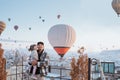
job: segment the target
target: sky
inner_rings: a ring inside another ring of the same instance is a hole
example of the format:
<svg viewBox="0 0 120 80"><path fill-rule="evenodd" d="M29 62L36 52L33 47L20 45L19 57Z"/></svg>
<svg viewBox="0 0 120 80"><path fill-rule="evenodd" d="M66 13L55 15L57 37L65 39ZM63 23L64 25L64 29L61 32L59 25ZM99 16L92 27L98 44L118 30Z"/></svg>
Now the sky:
<svg viewBox="0 0 120 80"><path fill-rule="evenodd" d="M87 49L86 50L91 52L94 51L99 51L107 49L119 49L120 47L120 36L119 38L120 30L120 17L117 16L111 5L112 0L0 0L0 21L4 21L6 24L6 28L2 34L1 34L0 38L5 39L21 40L26 41L31 41L35 42L42 41L46 44L46 48L51 48L52 50L52 46L49 44L48 37L48 32L50 28L54 25L59 24L66 24L70 25L75 29L76 33L76 40L74 44L75 45L71 47L71 50L75 50L79 49L79 47L83 46ZM14 25L18 25L19 27L17 31L14 30ZM57 19L57 15L61 15L60 19ZM8 21L8 18L12 19L10 20L12 21ZM46 22L42 22L42 19L46 20L44 21ZM28 30L30 26L31 30ZM41 16L41 19L38 17Z"/></svg>

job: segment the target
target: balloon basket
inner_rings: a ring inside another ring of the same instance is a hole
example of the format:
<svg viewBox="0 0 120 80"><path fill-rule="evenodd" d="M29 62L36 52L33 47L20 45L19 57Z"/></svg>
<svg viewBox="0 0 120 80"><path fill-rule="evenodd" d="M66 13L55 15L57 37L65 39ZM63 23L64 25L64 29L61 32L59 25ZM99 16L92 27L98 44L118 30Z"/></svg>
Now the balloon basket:
<svg viewBox="0 0 120 80"><path fill-rule="evenodd" d="M65 60L63 57L60 57L59 60L61 62Z"/></svg>

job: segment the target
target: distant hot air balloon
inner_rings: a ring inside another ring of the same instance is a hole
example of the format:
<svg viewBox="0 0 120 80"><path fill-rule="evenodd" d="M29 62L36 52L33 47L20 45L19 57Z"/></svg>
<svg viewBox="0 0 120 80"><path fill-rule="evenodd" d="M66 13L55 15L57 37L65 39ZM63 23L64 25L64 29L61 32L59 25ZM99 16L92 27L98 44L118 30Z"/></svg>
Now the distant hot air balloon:
<svg viewBox="0 0 120 80"><path fill-rule="evenodd" d="M19 27L17 26L19 25L15 25L14 28L16 31L17 31Z"/></svg>
<svg viewBox="0 0 120 80"><path fill-rule="evenodd" d="M31 30L31 27L29 27L29 30Z"/></svg>
<svg viewBox="0 0 120 80"><path fill-rule="evenodd" d="M64 24L58 24L56 25L55 25L49 29L48 36L48 38L49 42L57 53L58 53L62 58L67 51L68 51L75 41L76 37L76 35L75 31L71 26Z"/></svg>
<svg viewBox="0 0 120 80"><path fill-rule="evenodd" d="M41 16L39 16L39 19L41 19Z"/></svg>
<svg viewBox="0 0 120 80"><path fill-rule="evenodd" d="M115 48L115 45L113 45L112 48Z"/></svg>
<svg viewBox="0 0 120 80"><path fill-rule="evenodd" d="M119 17L120 11L120 0L113 0L112 3L112 7Z"/></svg>
<svg viewBox="0 0 120 80"><path fill-rule="evenodd" d="M11 21L11 18L8 18L8 21Z"/></svg>
<svg viewBox="0 0 120 80"><path fill-rule="evenodd" d="M18 41L15 40L14 42L16 43Z"/></svg>
<svg viewBox="0 0 120 80"><path fill-rule="evenodd" d="M6 24L2 21L0 21L0 36L1 34L4 30L6 28Z"/></svg>
<svg viewBox="0 0 120 80"><path fill-rule="evenodd" d="M43 20L42 18L42 22L45 22L44 18Z"/></svg>
<svg viewBox="0 0 120 80"><path fill-rule="evenodd" d="M60 19L61 15L57 15L57 18Z"/></svg>
<svg viewBox="0 0 120 80"><path fill-rule="evenodd" d="M108 48L105 49L108 50Z"/></svg>

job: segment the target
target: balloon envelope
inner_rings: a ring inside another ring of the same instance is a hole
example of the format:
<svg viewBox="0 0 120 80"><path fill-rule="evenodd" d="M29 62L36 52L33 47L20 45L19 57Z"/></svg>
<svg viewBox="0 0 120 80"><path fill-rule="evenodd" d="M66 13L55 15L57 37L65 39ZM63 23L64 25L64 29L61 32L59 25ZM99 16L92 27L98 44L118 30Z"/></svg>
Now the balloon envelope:
<svg viewBox="0 0 120 80"><path fill-rule="evenodd" d="M39 16L39 19L41 19L41 16Z"/></svg>
<svg viewBox="0 0 120 80"><path fill-rule="evenodd" d="M19 27L16 25L14 27L15 30L18 30Z"/></svg>
<svg viewBox="0 0 120 80"><path fill-rule="evenodd" d="M6 28L6 24L2 21L0 21L0 36L1 34L4 30Z"/></svg>
<svg viewBox="0 0 120 80"><path fill-rule="evenodd" d="M76 35L75 31L71 26L64 24L59 24L55 25L49 29L48 35L48 39L50 43L53 47L56 52L57 52L62 58L67 51L68 51L75 41L76 37Z"/></svg>
<svg viewBox="0 0 120 80"><path fill-rule="evenodd" d="M42 18L42 22L45 22L44 18L43 20Z"/></svg>
<svg viewBox="0 0 120 80"><path fill-rule="evenodd" d="M11 21L10 17L9 19L8 17L8 21Z"/></svg>
<svg viewBox="0 0 120 80"><path fill-rule="evenodd" d="M61 15L57 15L57 18L60 19Z"/></svg>
<svg viewBox="0 0 120 80"><path fill-rule="evenodd" d="M31 30L31 27L29 27L29 30Z"/></svg>
<svg viewBox="0 0 120 80"><path fill-rule="evenodd" d="M112 7L114 10L118 15L119 17L120 11L120 0L113 0L112 3Z"/></svg>

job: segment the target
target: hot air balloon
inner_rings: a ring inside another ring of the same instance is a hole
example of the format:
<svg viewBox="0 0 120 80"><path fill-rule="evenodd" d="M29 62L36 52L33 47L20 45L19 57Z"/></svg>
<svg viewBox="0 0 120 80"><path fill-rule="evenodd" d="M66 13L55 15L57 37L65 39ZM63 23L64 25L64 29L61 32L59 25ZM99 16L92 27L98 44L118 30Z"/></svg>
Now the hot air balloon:
<svg viewBox="0 0 120 80"><path fill-rule="evenodd" d="M31 30L31 27L29 27L29 30Z"/></svg>
<svg viewBox="0 0 120 80"><path fill-rule="evenodd" d="M1 34L4 30L6 28L6 24L2 21L0 21L0 36Z"/></svg>
<svg viewBox="0 0 120 80"><path fill-rule="evenodd" d="M113 0L112 3L112 7L119 17L120 11L120 0Z"/></svg>
<svg viewBox="0 0 120 80"><path fill-rule="evenodd" d="M115 45L113 45L112 48L115 48Z"/></svg>
<svg viewBox="0 0 120 80"><path fill-rule="evenodd" d="M11 18L8 18L8 21L11 21Z"/></svg>
<svg viewBox="0 0 120 80"><path fill-rule="evenodd" d="M39 16L39 19L41 19L41 16Z"/></svg>
<svg viewBox="0 0 120 80"><path fill-rule="evenodd" d="M17 31L19 27L16 25L15 24L14 29Z"/></svg>
<svg viewBox="0 0 120 80"><path fill-rule="evenodd" d="M44 18L43 20L42 18L42 22L45 22Z"/></svg>
<svg viewBox="0 0 120 80"><path fill-rule="evenodd" d="M56 25L55 25L49 29L48 36L49 43L51 44L54 49L61 57L61 59L70 48L73 44L75 42L76 36L75 30L70 26L65 24L58 24Z"/></svg>
<svg viewBox="0 0 120 80"><path fill-rule="evenodd" d="M61 15L57 15L57 18L60 19Z"/></svg>

